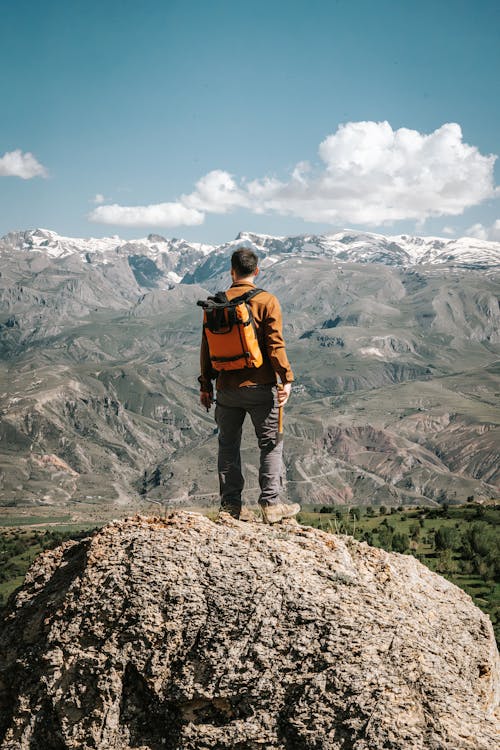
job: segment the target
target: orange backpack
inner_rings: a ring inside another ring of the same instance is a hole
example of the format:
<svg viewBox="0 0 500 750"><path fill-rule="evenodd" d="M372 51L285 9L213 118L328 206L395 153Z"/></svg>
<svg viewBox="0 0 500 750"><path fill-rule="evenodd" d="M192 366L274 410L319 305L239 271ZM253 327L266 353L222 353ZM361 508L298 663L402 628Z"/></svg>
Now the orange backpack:
<svg viewBox="0 0 500 750"><path fill-rule="evenodd" d="M263 360L257 337L255 322L248 301L263 290L256 288L229 301L225 292L218 292L214 297L210 297L206 300L200 300L196 303L204 309L204 316L203 323L209 349L212 366L216 371L241 369L247 367L261 367Z"/></svg>

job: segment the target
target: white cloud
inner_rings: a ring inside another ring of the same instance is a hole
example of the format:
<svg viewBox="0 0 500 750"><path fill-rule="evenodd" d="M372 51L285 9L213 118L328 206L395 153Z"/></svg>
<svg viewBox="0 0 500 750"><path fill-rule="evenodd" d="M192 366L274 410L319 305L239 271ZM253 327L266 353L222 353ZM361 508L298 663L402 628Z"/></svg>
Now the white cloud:
<svg viewBox="0 0 500 750"><path fill-rule="evenodd" d="M150 213L166 215L162 222L156 220L156 226L173 226L176 217L179 224L203 223L205 213L225 214L235 209L244 208L256 214L269 213L298 217L308 221L336 224L380 225L402 220L413 220L422 223L431 216L459 215L467 208L495 195L493 172L496 155L483 156L476 147L463 143L460 125L449 122L428 135L404 128L394 131L388 122L352 122L341 126L321 143L318 150L320 160L316 166L301 160L285 180L267 176L251 181L238 181L228 172L219 169L211 171L197 182L192 193L182 195L177 202L157 206L123 207L123 216L129 225L133 225L133 215L139 216L141 225L150 224L146 218ZM116 220L106 223L120 223L120 206L99 208L91 214L92 220L101 222L111 208Z"/></svg>
<svg viewBox="0 0 500 750"><path fill-rule="evenodd" d="M24 179L30 179L38 176L47 177L48 173L46 168L34 157L32 153L28 152L23 153L19 148L11 152L6 152L0 159L0 176L15 176Z"/></svg>
<svg viewBox="0 0 500 750"><path fill-rule="evenodd" d="M102 204L105 202L105 198L103 194L97 193L94 197L91 202L92 202L95 204Z"/></svg>
<svg viewBox="0 0 500 750"><path fill-rule="evenodd" d="M204 214L194 209L188 208L180 203L163 203L144 206L121 206L117 204L99 206L90 213L88 218L92 221L105 224L136 227L142 226L151 227L171 227L183 225L197 225L204 222Z"/></svg>
<svg viewBox="0 0 500 750"><path fill-rule="evenodd" d="M247 187L257 197L261 208L318 222L378 225L405 219L422 221L432 216L457 215L494 194L493 175L494 156L482 156L476 148L463 143L460 127L456 124L447 124L428 135L404 128L394 131L387 122L357 122L340 126L336 133L327 137L318 148L323 165L309 176L295 169L290 180L286 182L256 180Z"/></svg>
<svg viewBox="0 0 500 750"><path fill-rule="evenodd" d="M466 236L474 237L478 239L494 241L500 241L500 220L496 220L491 226L487 227L480 223L477 223L473 225L466 230Z"/></svg>
<svg viewBox="0 0 500 750"><path fill-rule="evenodd" d="M212 213L225 213L237 207L250 207L250 202L244 191L239 188L231 175L223 170L213 170L196 182L194 191L190 194L181 196L181 203L189 208Z"/></svg>
<svg viewBox="0 0 500 750"><path fill-rule="evenodd" d="M448 236L455 236L457 233L455 229L451 226L446 226L442 228L442 233Z"/></svg>

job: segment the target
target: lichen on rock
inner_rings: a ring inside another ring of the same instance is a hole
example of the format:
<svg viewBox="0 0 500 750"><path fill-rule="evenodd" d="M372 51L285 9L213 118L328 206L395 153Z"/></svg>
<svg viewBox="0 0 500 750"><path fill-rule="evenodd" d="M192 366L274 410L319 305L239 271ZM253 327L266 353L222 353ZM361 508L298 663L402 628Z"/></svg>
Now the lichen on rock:
<svg viewBox="0 0 500 750"><path fill-rule="evenodd" d="M493 750L498 735L499 662L490 622L465 593L415 560L412 556L390 554L348 537L335 536L290 522L271 527L224 517L216 523L196 513L178 512L163 519L138 517L113 522L81 542L69 542L39 556L7 609L0 630L0 749L5 750L65 750L71 748L109 750L203 750L207 748L287 750Z"/></svg>

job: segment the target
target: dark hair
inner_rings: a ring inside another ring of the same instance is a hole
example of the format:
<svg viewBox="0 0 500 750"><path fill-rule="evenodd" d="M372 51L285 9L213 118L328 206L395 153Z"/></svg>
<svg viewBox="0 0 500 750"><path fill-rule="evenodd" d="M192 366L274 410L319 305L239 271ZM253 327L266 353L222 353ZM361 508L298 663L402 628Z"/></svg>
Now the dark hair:
<svg viewBox="0 0 500 750"><path fill-rule="evenodd" d="M253 274L257 268L258 264L258 257L253 250L246 248L241 248L235 251L234 251L231 257L231 266L238 276L244 277Z"/></svg>

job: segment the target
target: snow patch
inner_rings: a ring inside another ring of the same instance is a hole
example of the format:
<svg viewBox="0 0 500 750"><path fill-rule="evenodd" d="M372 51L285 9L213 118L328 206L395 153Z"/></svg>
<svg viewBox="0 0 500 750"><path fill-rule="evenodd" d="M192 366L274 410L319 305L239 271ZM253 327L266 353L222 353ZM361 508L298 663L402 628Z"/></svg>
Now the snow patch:
<svg viewBox="0 0 500 750"><path fill-rule="evenodd" d="M359 349L359 353L364 356L373 356L384 359L386 356L383 351L376 347L364 347Z"/></svg>

